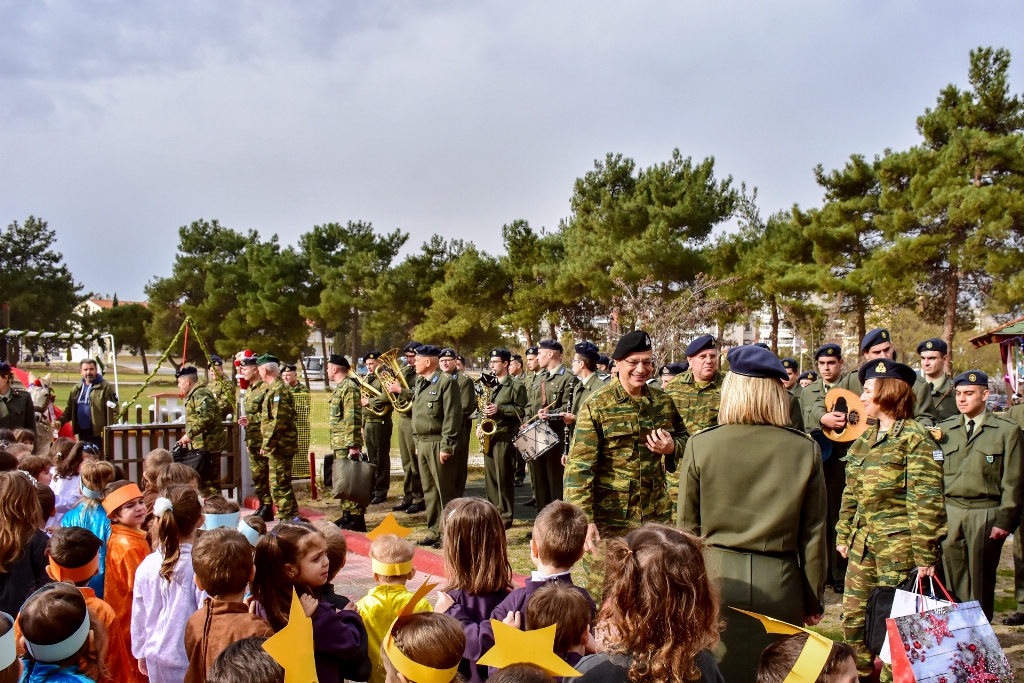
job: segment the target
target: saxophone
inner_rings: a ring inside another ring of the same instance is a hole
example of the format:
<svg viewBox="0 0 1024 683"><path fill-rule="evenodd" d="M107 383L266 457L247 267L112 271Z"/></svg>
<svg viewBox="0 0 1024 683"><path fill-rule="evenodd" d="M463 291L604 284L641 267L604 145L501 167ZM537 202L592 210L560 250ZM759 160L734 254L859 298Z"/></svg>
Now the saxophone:
<svg viewBox="0 0 1024 683"><path fill-rule="evenodd" d="M476 384L476 388L478 407L478 413L480 417L479 427L483 436L480 440L480 452L486 456L489 450L490 436L496 432L497 422L492 418L484 416L484 407L492 402L493 391L498 386L498 380L493 374L481 373L480 379Z"/></svg>

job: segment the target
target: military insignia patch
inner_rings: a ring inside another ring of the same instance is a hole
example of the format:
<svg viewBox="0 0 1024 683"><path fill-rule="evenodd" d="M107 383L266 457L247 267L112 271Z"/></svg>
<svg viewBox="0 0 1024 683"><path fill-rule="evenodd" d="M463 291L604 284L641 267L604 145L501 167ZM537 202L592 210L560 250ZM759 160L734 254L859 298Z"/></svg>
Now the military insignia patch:
<svg viewBox="0 0 1024 683"><path fill-rule="evenodd" d="M939 441L943 437L943 433L941 429L937 428L929 428L928 430L934 440Z"/></svg>
<svg viewBox="0 0 1024 683"><path fill-rule="evenodd" d="M927 349L932 349L933 347L933 342L928 341L925 345Z"/></svg>
<svg viewBox="0 0 1024 683"><path fill-rule="evenodd" d="M882 339L886 339L887 337L887 333L884 331L883 330L880 334L880 335Z"/></svg>
<svg viewBox="0 0 1024 683"><path fill-rule="evenodd" d="M875 371L878 373L884 373L886 370L885 365L883 362L879 362L877 366Z"/></svg>
<svg viewBox="0 0 1024 683"><path fill-rule="evenodd" d="M969 373L968 379L972 382L976 381L977 380L977 376L975 373L971 373L970 375Z"/></svg>
<svg viewBox="0 0 1024 683"><path fill-rule="evenodd" d="M986 461L991 464L992 463L994 462L994 456L990 455L986 456Z"/></svg>
<svg viewBox="0 0 1024 683"><path fill-rule="evenodd" d="M944 456L943 451L939 450L935 450L932 454L933 459L936 461L944 461Z"/></svg>
<svg viewBox="0 0 1024 683"><path fill-rule="evenodd" d="M828 348L827 350L827 354L829 355L833 355L834 353L834 349L832 348Z"/></svg>

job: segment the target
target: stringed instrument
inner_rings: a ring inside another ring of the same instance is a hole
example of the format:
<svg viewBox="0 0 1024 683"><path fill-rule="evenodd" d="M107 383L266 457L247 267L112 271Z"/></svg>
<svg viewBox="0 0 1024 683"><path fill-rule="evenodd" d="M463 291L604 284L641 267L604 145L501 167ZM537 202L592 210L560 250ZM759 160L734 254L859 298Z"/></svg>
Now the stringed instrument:
<svg viewBox="0 0 1024 683"><path fill-rule="evenodd" d="M838 412L845 413L847 417L846 425L841 430L834 430L822 425L822 431L826 437L832 441L841 443L852 442L861 436L874 421L868 418L865 411L865 407L859 396L850 390L839 388L833 388L826 393L825 400L825 405L827 412Z"/></svg>

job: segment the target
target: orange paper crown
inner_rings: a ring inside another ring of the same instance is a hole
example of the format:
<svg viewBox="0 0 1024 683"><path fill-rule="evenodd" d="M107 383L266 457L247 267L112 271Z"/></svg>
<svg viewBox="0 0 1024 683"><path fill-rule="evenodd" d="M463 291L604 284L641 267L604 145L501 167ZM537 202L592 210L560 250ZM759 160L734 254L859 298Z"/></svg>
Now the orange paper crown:
<svg viewBox="0 0 1024 683"><path fill-rule="evenodd" d="M401 526L392 513L389 513L378 526L366 534L366 538L372 541L383 535L394 535L404 539L412 532L412 529Z"/></svg>
<svg viewBox="0 0 1024 683"><path fill-rule="evenodd" d="M50 577L56 581L78 583L90 579L97 574L99 567L99 555L98 551L91 561L85 565L73 568L67 568L57 564L50 556L47 572Z"/></svg>
<svg viewBox="0 0 1024 683"><path fill-rule="evenodd" d="M102 504L107 514L111 514L121 506L134 499L143 497L143 494L135 483L130 483L117 489L103 499Z"/></svg>

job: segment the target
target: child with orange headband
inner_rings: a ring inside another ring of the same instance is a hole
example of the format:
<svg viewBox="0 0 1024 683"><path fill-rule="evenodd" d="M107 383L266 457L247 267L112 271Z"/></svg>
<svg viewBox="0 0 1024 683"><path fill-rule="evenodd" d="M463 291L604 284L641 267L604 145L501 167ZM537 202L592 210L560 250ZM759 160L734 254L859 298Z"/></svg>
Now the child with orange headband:
<svg viewBox="0 0 1024 683"><path fill-rule="evenodd" d="M148 514L142 492L136 484L125 480L111 482L105 489L102 505L111 523L111 531L107 546L106 567L104 587L104 599L113 609L117 618L117 626L124 642L131 643L131 629L133 594L136 570L151 551L145 532L140 530ZM139 663L132 657L132 664L137 668Z"/></svg>

